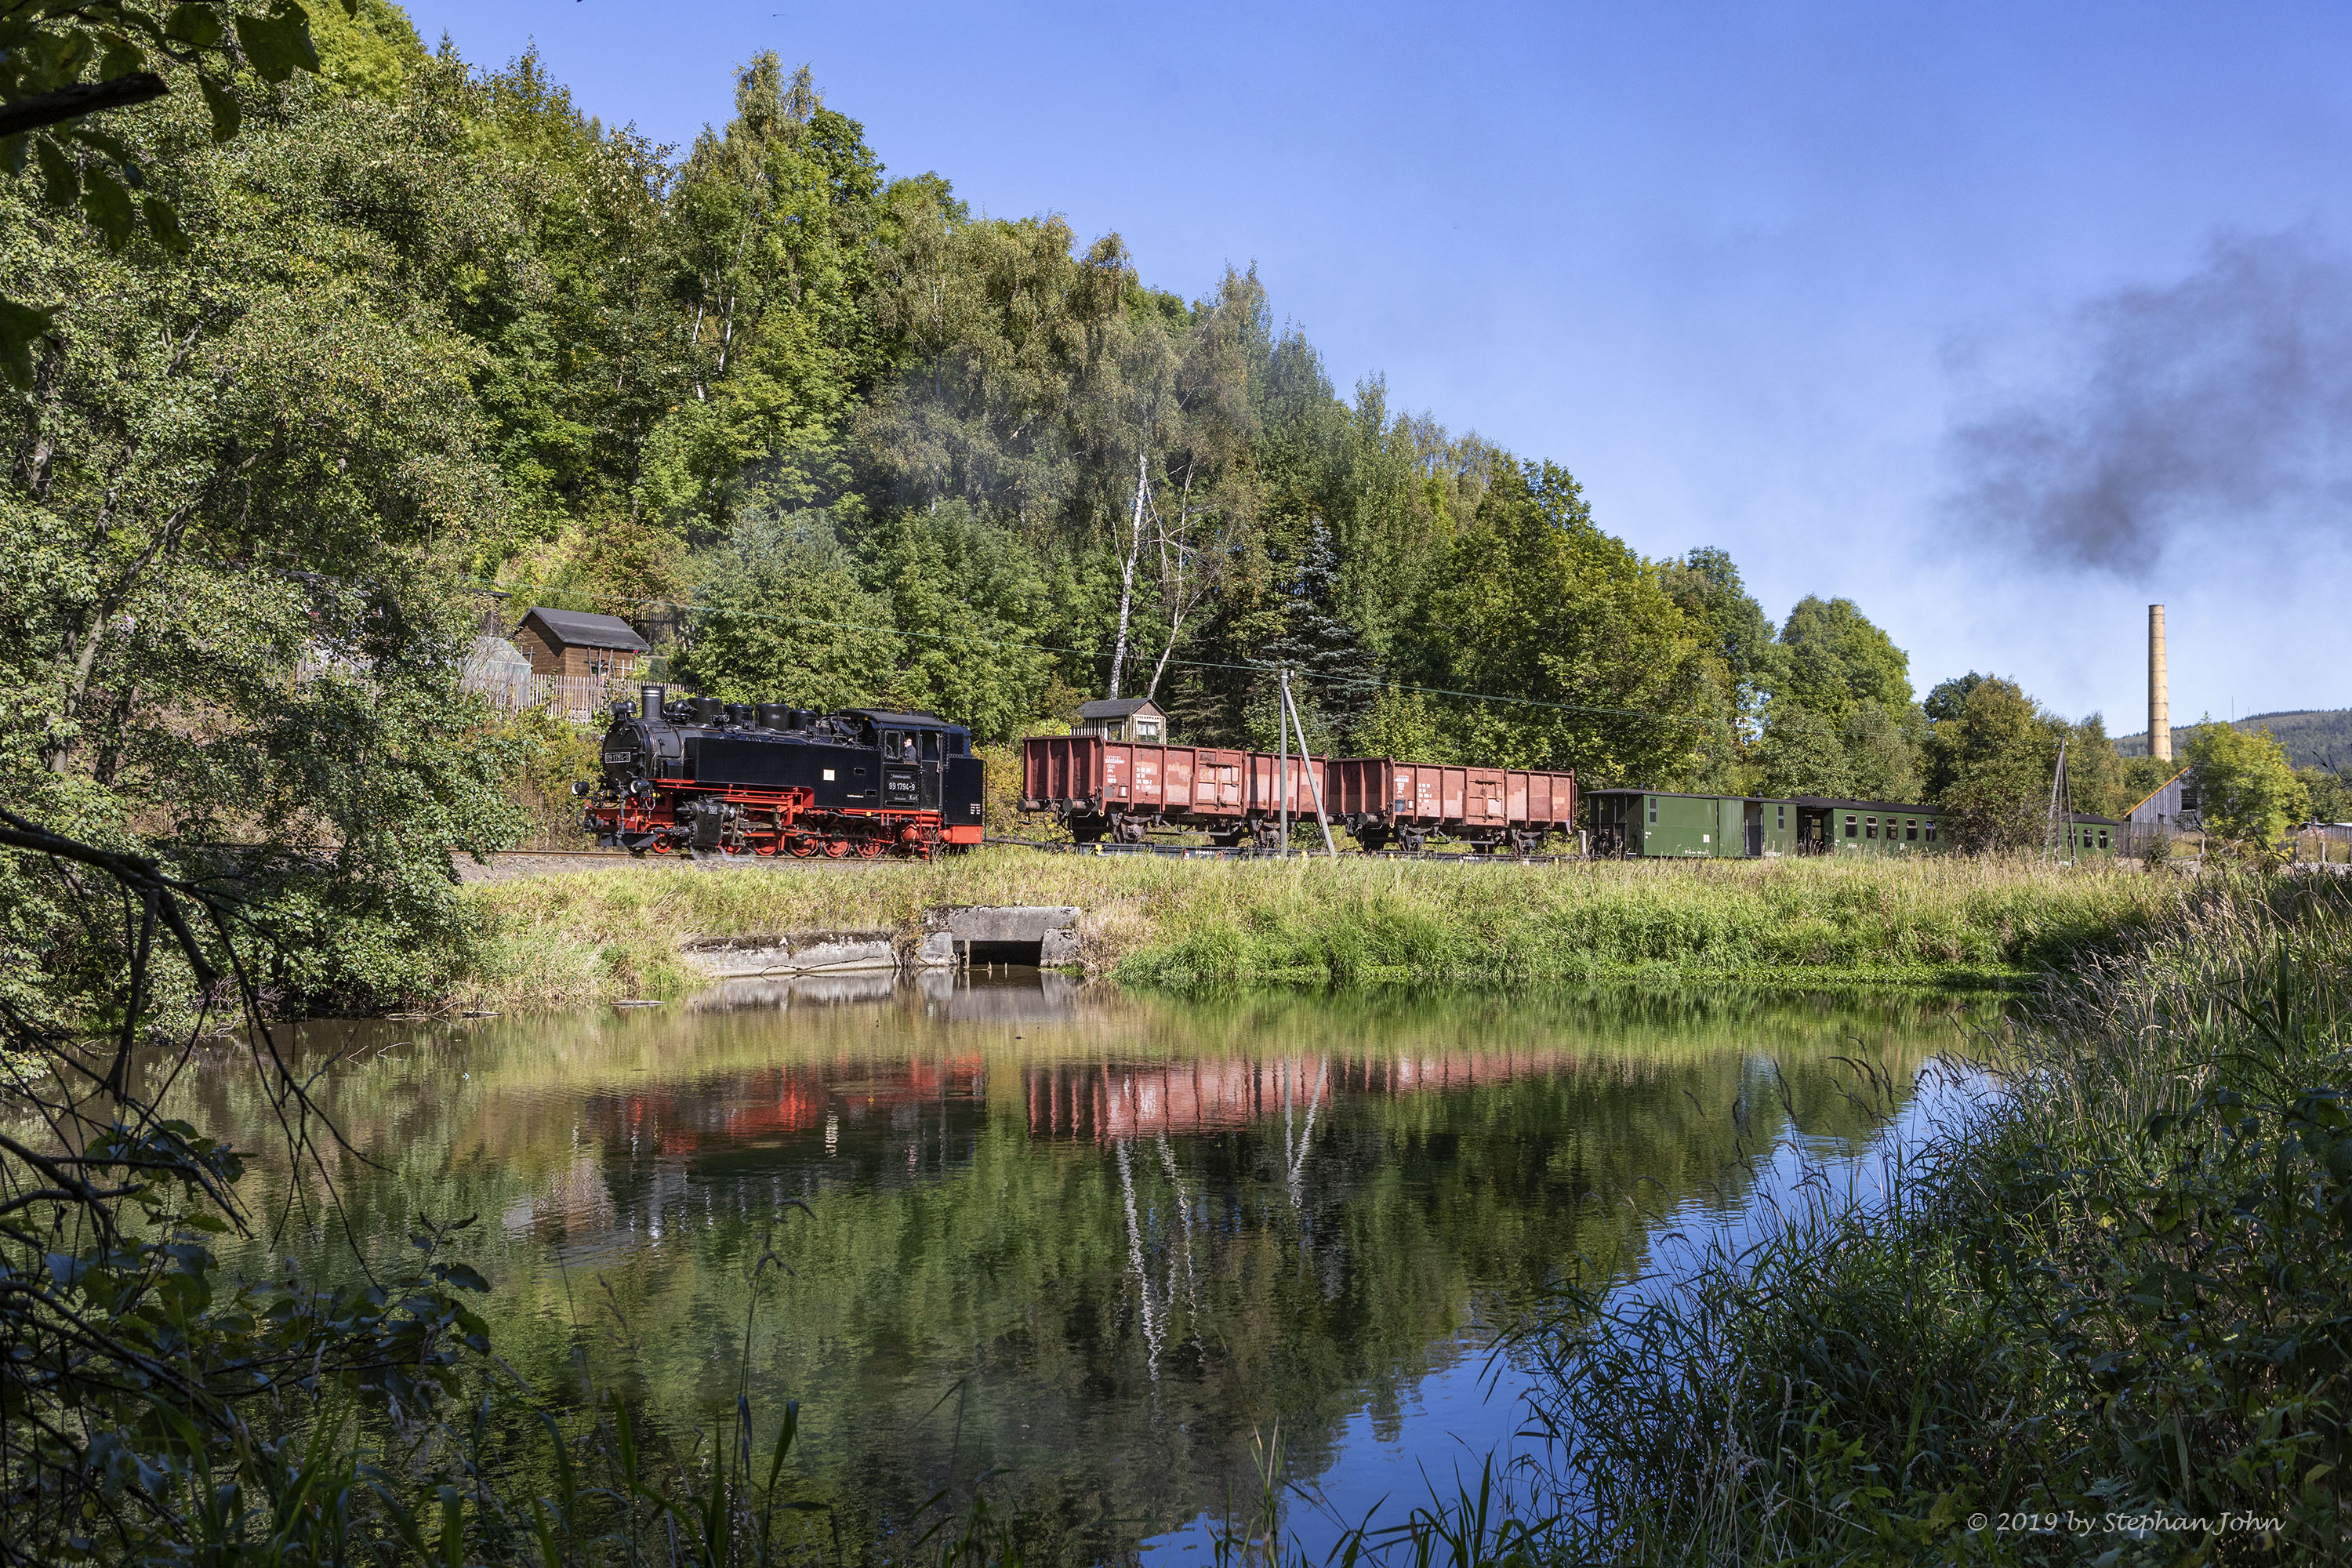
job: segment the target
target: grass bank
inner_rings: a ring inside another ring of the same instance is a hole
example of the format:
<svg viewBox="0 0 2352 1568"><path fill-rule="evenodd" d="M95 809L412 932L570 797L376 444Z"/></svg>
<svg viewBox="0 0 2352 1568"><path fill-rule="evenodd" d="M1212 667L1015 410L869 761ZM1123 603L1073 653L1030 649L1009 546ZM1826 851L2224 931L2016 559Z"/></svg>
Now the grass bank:
<svg viewBox="0 0 2352 1568"><path fill-rule="evenodd" d="M2044 973L2179 904L2175 881L2126 871L1949 858L1905 862L1605 863L1547 866L1304 859L1286 863L1067 856L995 849L936 864L708 871L659 863L477 885L464 892L479 936L447 1001L499 1011L678 994L705 982L686 947L692 942L818 930L918 931L928 910L963 903L1077 906L1087 969L1129 984L1177 990L1276 982L1328 985L1400 981L1481 984L1636 977L1801 983L1995 984Z"/></svg>
<svg viewBox="0 0 2352 1568"><path fill-rule="evenodd" d="M1748 1252L1715 1257L1683 1291L1656 1300L1594 1286L1567 1292L1538 1337L1551 1363L1548 1415L1565 1441L1567 1494L1580 1500L1560 1554L1582 1562L2344 1562L2352 1552L2347 1417L2352 1417L2352 891L2334 878L2210 882L2117 953L2084 962L2011 1037L1995 1043L1992 1065L2011 1088L1990 1109L1931 1137L1890 1205L1801 1208Z"/></svg>

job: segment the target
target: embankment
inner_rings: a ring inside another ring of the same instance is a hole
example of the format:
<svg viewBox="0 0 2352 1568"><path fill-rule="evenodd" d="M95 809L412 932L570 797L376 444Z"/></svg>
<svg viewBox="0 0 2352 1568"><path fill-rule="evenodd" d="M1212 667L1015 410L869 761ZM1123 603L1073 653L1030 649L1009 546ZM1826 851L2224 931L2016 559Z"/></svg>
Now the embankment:
<svg viewBox="0 0 2352 1568"><path fill-rule="evenodd" d="M502 1011L679 994L707 982L690 944L813 931L918 931L928 910L960 905L1033 904L1078 907L1082 962L1090 973L1170 990L1249 984L1521 984L1624 977L1757 983L2000 984L2047 971L2179 903L2175 881L2118 870L1988 861L1504 864L1301 859L1284 863L1065 856L994 849L934 864L711 871L659 863L478 884L463 890L478 934L446 1003Z"/></svg>

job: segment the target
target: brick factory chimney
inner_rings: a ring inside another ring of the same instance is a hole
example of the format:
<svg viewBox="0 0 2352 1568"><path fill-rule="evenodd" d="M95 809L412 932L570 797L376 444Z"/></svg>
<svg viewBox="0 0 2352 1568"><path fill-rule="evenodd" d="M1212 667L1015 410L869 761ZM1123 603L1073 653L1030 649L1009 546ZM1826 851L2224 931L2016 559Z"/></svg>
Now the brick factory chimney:
<svg viewBox="0 0 2352 1568"><path fill-rule="evenodd" d="M2169 722L2165 608L2160 604L2148 606L2148 755L2158 759L2170 760L2173 754Z"/></svg>

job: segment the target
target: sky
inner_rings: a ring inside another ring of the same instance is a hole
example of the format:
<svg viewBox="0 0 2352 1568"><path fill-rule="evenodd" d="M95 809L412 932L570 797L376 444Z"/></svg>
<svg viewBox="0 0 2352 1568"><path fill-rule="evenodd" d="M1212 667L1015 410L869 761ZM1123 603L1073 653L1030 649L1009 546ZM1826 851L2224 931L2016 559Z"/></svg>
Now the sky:
<svg viewBox="0 0 2352 1568"><path fill-rule="evenodd" d="M646 7L605 0L415 0L407 7L428 44L446 31L473 63L496 66L533 43L584 110L679 144L730 114L732 69L762 48L811 66L829 106L856 118L892 174L939 172L980 213L1064 213L1082 239L1118 231L1150 284L1198 297L1230 266L1256 265L1277 313L1307 333L1340 388L1384 376L1391 403L1572 470L1602 526L1652 556L1722 546L1776 619L1806 593L1852 597L1908 652L1917 689L1972 668L2003 675L2070 716L2100 710L2116 734L2145 726L2147 605L2168 604L2173 718L2352 706L2352 7L2316 5L1029 5L716 4Z"/></svg>

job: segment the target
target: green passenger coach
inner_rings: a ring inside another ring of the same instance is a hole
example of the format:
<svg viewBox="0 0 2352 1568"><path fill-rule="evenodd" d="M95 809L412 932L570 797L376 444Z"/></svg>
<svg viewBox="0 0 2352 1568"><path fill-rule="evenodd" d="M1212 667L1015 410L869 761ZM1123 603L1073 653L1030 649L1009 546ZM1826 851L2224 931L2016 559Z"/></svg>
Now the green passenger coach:
<svg viewBox="0 0 2352 1568"><path fill-rule="evenodd" d="M1934 852L1948 847L1937 808L1919 804L1806 797L1732 797L1621 788L1589 792L1593 854L1612 858L1747 858L1813 854L1907 855Z"/></svg>

